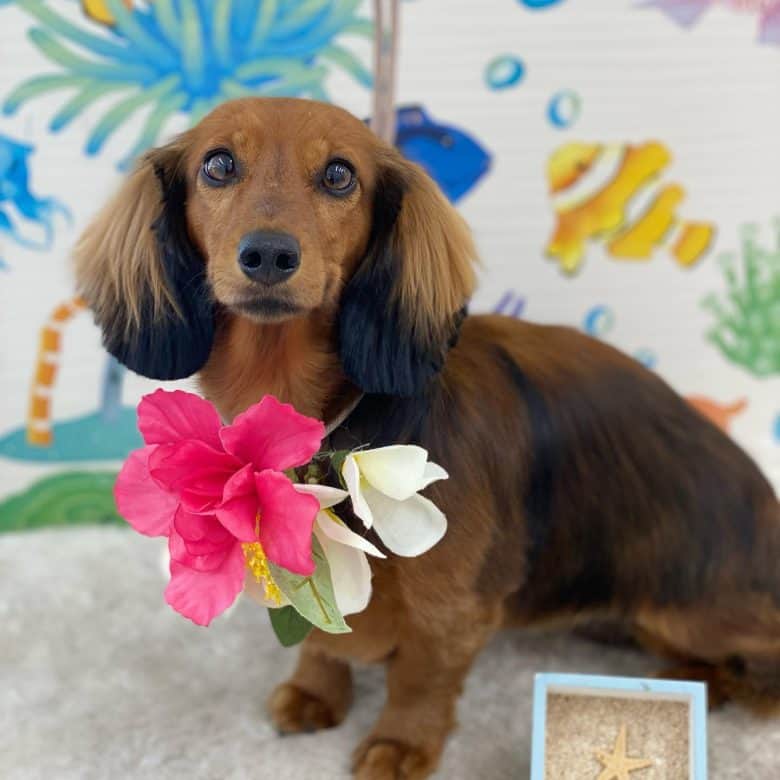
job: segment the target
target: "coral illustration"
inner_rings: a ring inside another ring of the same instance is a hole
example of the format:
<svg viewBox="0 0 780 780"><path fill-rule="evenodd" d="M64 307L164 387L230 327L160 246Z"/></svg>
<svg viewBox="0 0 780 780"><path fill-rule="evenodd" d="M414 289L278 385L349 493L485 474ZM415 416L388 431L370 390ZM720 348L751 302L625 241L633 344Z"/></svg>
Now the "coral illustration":
<svg viewBox="0 0 780 780"><path fill-rule="evenodd" d="M31 78L12 91L3 104L3 111L9 115L34 98L65 90L71 95L50 120L50 130L58 133L102 97L115 97L114 103L94 125L84 148L88 155L97 155L113 133L139 112L145 114L144 128L121 165L125 166L158 139L170 119L183 111L192 124L225 99L254 95L306 96L324 100L328 98L324 82L332 64L369 87L373 76L354 54L335 41L343 35L372 36L372 23L356 13L361 0L146 0L132 3L116 0L88 4L88 15L75 22L43 0L0 0L0 6L15 4L39 23L28 31L29 39L59 71Z"/></svg>
<svg viewBox="0 0 780 780"><path fill-rule="evenodd" d="M713 316L716 323L706 336L729 360L744 367L758 377L766 377L780 374L780 219L776 224L775 248L769 250L757 242L757 229L753 226L746 226L742 232L742 246L739 255L727 254L720 259L727 290L723 295L711 294L702 303Z"/></svg>

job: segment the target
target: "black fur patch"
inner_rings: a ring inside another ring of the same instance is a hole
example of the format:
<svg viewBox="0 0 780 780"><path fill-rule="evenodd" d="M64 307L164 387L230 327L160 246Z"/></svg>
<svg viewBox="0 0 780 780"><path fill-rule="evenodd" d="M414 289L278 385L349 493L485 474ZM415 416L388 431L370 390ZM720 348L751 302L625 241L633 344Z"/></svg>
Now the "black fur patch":
<svg viewBox="0 0 780 780"><path fill-rule="evenodd" d="M175 297L180 312L167 305L161 316L154 317L152 295L147 290L142 307L142 325L127 337L123 322L104 328L104 345L109 352L130 369L146 377L162 380L170 380L188 377L200 370L208 358L213 344L215 325L215 313L206 278L204 260L189 239L186 226L185 207L187 194L185 181L180 176L169 179L163 169L157 168L156 172L161 185L163 196L163 212L150 228L155 232L160 250L160 259L168 288Z"/></svg>
<svg viewBox="0 0 780 780"><path fill-rule="evenodd" d="M342 425L331 436L331 446L335 449L354 449L383 447L398 444L422 444L426 425L430 414L432 392L435 384L427 392L413 398L397 398L375 395L365 395L356 408Z"/></svg>
<svg viewBox="0 0 780 780"><path fill-rule="evenodd" d="M498 349L497 357L515 387L525 406L530 435L531 451L528 455L530 461L523 500L527 538L526 562L530 589L520 595L525 608L538 608L542 613L562 607L581 609L609 604L614 594L615 574L611 553L611 540L588 534L587 527L570 520L571 508L557 505L556 498L569 493L566 483L571 434L561 423L561 409L553 411L542 394L518 364L505 351ZM570 539L577 548L566 551L566 566L557 564L550 550L563 539ZM583 530L587 536L578 536Z"/></svg>
<svg viewBox="0 0 780 780"><path fill-rule="evenodd" d="M524 505L529 543L528 560L532 566L546 546L552 524L552 504L560 469L560 451L562 439L543 396L513 359L503 349L497 349L497 358L512 382L525 405L530 432L531 447L528 483L524 498Z"/></svg>
<svg viewBox="0 0 780 780"><path fill-rule="evenodd" d="M441 370L449 343L432 343L429 334L414 333L409 318L393 295L399 265L402 261L393 245L393 229L400 211L406 183L397 175L386 174L378 183L373 208L372 231L367 255L344 291L339 316L339 351L346 375L365 392L400 397L412 397L424 392L431 379ZM456 331L459 321L452 325Z"/></svg>

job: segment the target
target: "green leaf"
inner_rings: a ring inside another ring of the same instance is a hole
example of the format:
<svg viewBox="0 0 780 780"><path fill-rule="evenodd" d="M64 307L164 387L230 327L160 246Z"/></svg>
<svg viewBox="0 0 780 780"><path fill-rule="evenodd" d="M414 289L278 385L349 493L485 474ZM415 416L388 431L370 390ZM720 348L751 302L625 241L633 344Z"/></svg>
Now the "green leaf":
<svg viewBox="0 0 780 780"><path fill-rule="evenodd" d="M296 575L269 562L269 569L274 580L280 589L300 615L319 629L328 633L347 633L351 632L336 604L328 562L316 537L312 537L312 553L316 566L314 574L307 576Z"/></svg>
<svg viewBox="0 0 780 780"><path fill-rule="evenodd" d="M279 608L269 608L268 611L272 628L283 647L291 647L303 641L310 632L313 626L308 620L302 617L291 605Z"/></svg>
<svg viewBox="0 0 780 780"><path fill-rule="evenodd" d="M347 457L351 452L348 450L337 450L332 453L330 457L331 467L333 471L338 475L339 480L343 486L342 470L343 464Z"/></svg>

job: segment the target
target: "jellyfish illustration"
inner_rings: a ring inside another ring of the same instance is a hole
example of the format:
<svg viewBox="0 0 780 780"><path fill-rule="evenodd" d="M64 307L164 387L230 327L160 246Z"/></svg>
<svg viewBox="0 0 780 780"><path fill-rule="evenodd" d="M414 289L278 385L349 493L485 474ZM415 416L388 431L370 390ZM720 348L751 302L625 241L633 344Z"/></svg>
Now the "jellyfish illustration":
<svg viewBox="0 0 780 780"><path fill-rule="evenodd" d="M28 249L45 250L51 247L54 237L54 219L57 213L69 221L70 215L66 207L52 198L38 198L30 190L30 181L29 158L34 150L32 146L18 142L0 133L0 234L6 234L16 243ZM28 228L21 225L26 222L37 228L38 236L31 235Z"/></svg>
<svg viewBox="0 0 780 780"><path fill-rule="evenodd" d="M50 130L58 133L102 97L115 97L113 104L94 125L84 147L87 155L97 155L110 137L130 118L142 112L146 118L139 136L120 166L125 167L138 155L157 141L171 117L184 112L193 125L221 101L242 96L293 96L329 99L324 84L330 65L341 69L368 88L373 76L356 55L336 41L346 35L372 37L373 24L356 13L361 0L139 0L130 4L123 0L108 0L85 9L90 12L80 24L57 12L42 0L0 0L0 6L14 4L38 21L28 32L30 40L47 59L59 67L57 72L35 76L14 89L3 104L4 114L13 114L31 99L63 90L71 95L50 120Z"/></svg>

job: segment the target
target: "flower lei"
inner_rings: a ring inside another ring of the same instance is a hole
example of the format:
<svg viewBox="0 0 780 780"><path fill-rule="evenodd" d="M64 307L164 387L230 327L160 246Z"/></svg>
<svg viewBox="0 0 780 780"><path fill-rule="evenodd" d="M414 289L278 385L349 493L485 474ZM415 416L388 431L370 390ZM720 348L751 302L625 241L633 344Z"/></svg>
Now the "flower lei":
<svg viewBox="0 0 780 780"><path fill-rule="evenodd" d="M168 538L170 580L164 596L171 607L198 625L206 625L230 607L242 591L268 608L273 628L285 647L303 640L313 626L332 634L351 631L343 616L363 611L371 598L371 569L366 556L386 557L373 543L344 524L335 507L350 497L353 512L368 531L372 527L386 549L400 556L419 556L438 542L446 532L447 519L433 503L418 493L429 484L449 476L420 446L398 445L369 450L320 452L325 432L324 423L301 414L269 395L237 417L231 425L223 425L213 404L189 392L158 390L142 399L138 407L138 425L146 446L130 454L116 480L115 497L119 512L138 533ZM342 489L320 484L330 470L338 475Z"/></svg>

